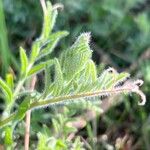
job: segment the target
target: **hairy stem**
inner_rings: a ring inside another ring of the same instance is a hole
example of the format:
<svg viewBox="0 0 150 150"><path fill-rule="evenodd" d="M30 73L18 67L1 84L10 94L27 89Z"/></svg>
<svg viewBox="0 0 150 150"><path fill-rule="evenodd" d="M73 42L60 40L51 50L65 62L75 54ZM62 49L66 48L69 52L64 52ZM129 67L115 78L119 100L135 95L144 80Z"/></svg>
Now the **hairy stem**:
<svg viewBox="0 0 150 150"><path fill-rule="evenodd" d="M143 102L145 103L146 100L144 95L140 90L135 88L134 90L132 86L122 86L124 87L120 87L108 90L103 90L92 92L83 93L72 95L68 95L57 97L52 98L45 100L46 99L42 100L41 100L31 103L30 108L31 109L33 109L46 106L49 105L57 103L61 103L61 102L73 100L81 98L87 98L99 96L103 96L108 95L108 96L114 94L119 94L125 92L130 93L132 92L140 95L142 99ZM0 122L0 127L4 126L4 125L13 120L16 114L14 114L4 120Z"/></svg>
<svg viewBox="0 0 150 150"><path fill-rule="evenodd" d="M73 95L69 95L63 96L52 98L46 100L42 100L40 101L34 102L30 105L30 109L33 109L39 107L43 107L50 104L54 104L60 102L62 102L68 100L72 100L82 98L87 98L106 95L117 94L124 92L130 92L131 90L127 88L117 88L119 89L109 90L103 90L94 92L82 93Z"/></svg>
<svg viewBox="0 0 150 150"><path fill-rule="evenodd" d="M14 92L14 98L15 98L21 89L25 81L25 79L23 79L19 81L16 88Z"/></svg>
<svg viewBox="0 0 150 150"><path fill-rule="evenodd" d="M9 123L10 122L15 118L16 114L17 113L15 113L11 115L7 118L0 122L0 127L2 127Z"/></svg>

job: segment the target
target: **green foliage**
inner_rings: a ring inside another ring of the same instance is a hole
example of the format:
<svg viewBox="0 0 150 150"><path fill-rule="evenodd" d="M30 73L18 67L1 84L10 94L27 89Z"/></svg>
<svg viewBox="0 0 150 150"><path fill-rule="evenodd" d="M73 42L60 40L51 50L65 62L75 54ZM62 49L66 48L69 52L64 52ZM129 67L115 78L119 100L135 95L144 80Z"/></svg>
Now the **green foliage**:
<svg viewBox="0 0 150 150"><path fill-rule="evenodd" d="M79 36L79 37L73 45L73 46L66 51L62 56L62 61L61 59L63 71L64 72L64 76L66 80L70 80L75 77L77 73L78 74L84 67L84 66L91 57L91 51L89 46L90 34L88 33L84 33L86 34L81 34L81 36Z"/></svg>
<svg viewBox="0 0 150 150"><path fill-rule="evenodd" d="M53 149L57 150L64 149L64 150L68 148L66 148L66 143L63 143L61 139L56 139L52 137L46 137L45 135L41 134L39 134L38 138L39 136L39 142L37 148L38 146L38 150L53 150Z"/></svg>
<svg viewBox="0 0 150 150"><path fill-rule="evenodd" d="M0 87L4 94L6 98L7 99L5 99L7 104L9 104L12 100L12 96L13 98L12 93L12 92L9 86L8 84L7 86L7 84L4 80L0 78Z"/></svg>
<svg viewBox="0 0 150 150"><path fill-rule="evenodd" d="M46 39L42 46L45 47L42 51L38 59L39 59L51 53L56 46L60 39L68 35L68 32L66 31L58 31L58 32L50 34L47 40Z"/></svg>
<svg viewBox="0 0 150 150"><path fill-rule="evenodd" d="M8 74L6 74L6 81L8 86L13 90L14 86L14 79L12 78L14 78L12 74L10 73Z"/></svg>
<svg viewBox="0 0 150 150"><path fill-rule="evenodd" d="M33 66L28 73L28 76L30 76L38 73L45 69L47 66L51 66L53 64L53 60L47 60L47 61L39 63L39 64Z"/></svg>
<svg viewBox="0 0 150 150"><path fill-rule="evenodd" d="M56 7L52 6L50 2L48 2L42 6L44 15L42 32L38 39L34 41L31 47L31 52L28 57L24 48L20 48L20 54L21 70L19 70L20 78L17 76L14 85L12 75L6 76L6 81L0 78L0 87L4 94L6 105L6 109L4 109L0 126L4 132L6 145L10 145L14 148L14 143L12 140L13 129L9 127L7 129L7 125L15 126L20 121L21 123L26 113L28 110L39 109L48 106L53 106L54 104L75 103L77 99L79 103L82 104L81 100L85 100L90 99L91 101L100 99L99 97L128 93L135 93L141 96L141 105L145 104L145 95L139 89L143 82L140 80L134 81L129 79L129 74L125 72L119 74L114 68L109 68L102 71L100 75L97 72L97 68L92 58L92 51L90 47L90 40L91 36L90 33L82 33L77 39L72 46L69 46L58 58L54 58L52 54L60 39L68 35L68 31L63 31L53 32L53 29L57 15L57 11ZM77 128L68 125L70 120L68 116L70 112L65 116L60 113L56 114L52 121L53 134L48 131L47 127L43 127L46 133L38 133L38 150L49 149L69 149L67 148L76 149L84 149L84 145L79 136L73 141L68 141L66 140L69 135L76 132ZM28 92L27 85L31 78L44 70L45 79L44 83L45 85L45 89L41 91L36 90ZM113 3L111 3L109 11L114 15L120 18L119 10L115 9ZM107 0L103 6L104 11L108 11L107 5L108 7ZM119 26L113 23L112 31ZM104 38L111 34L109 33L103 33ZM140 27L144 26L144 20ZM68 109L63 112L68 112ZM24 100L18 103L18 101Z"/></svg>
<svg viewBox="0 0 150 150"><path fill-rule="evenodd" d="M13 139L12 134L13 136L12 129L10 126L6 126L8 127L5 127L5 138L4 142L5 140L5 145L10 146L13 144Z"/></svg>
<svg viewBox="0 0 150 150"><path fill-rule="evenodd" d="M31 99L30 97L26 97L20 105L17 113L14 119L16 121L22 120L24 118L25 114L29 108L30 107L30 103Z"/></svg>
<svg viewBox="0 0 150 150"><path fill-rule="evenodd" d="M28 60L25 50L22 48L20 48L20 52L21 66L21 75L25 75L26 77L26 75L27 71L26 73L28 65Z"/></svg>
<svg viewBox="0 0 150 150"><path fill-rule="evenodd" d="M68 109L66 107L64 110L64 114L55 114L55 116L53 116L52 123L53 123L53 127L50 127L54 130L50 131L48 127L44 125L41 133L38 134L38 140L39 138L38 147L36 147L40 150L41 149L46 149L44 150L53 149L51 150L55 149L57 150L64 149L64 150L71 149L77 149L81 150L84 147L82 142L81 142L79 137L77 137L74 141L74 142L69 141L69 139L67 140L68 135L75 133L77 130L76 128L71 125L71 119L69 119L69 113L70 113ZM58 137L60 138L57 138Z"/></svg>

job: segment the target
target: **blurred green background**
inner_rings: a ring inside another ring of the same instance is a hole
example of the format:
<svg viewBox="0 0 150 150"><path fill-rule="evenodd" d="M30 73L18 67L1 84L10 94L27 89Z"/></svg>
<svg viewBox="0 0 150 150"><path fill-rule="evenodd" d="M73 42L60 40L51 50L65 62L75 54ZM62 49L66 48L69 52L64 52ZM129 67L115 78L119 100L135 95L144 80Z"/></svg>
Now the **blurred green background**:
<svg viewBox="0 0 150 150"><path fill-rule="evenodd" d="M106 112L102 115L97 114L97 110L101 106L97 105L86 104L85 108L78 105L75 107L70 106L64 107L63 114L70 114L61 118L72 119L74 116L85 115L85 109L91 110L96 112L96 116L89 121L86 121L86 125L75 134L80 136L89 144L92 149L106 149L117 148L118 144L123 144L123 150L127 149L145 149L150 150L150 104L149 100L150 92L150 0L71 0L51 0L52 4L59 3L64 4L64 9L59 11L59 15L56 22L55 30L67 29L70 33L68 37L62 40L55 50L53 55L58 56L62 50L64 50L73 43L73 42L80 33L90 31L92 35L91 43L91 47L93 50L93 59L96 63L99 70L103 69L108 66L112 66L119 71L127 71L136 78L140 78L144 80L144 85L142 88L147 97L147 101L146 105L142 107L137 105L136 97L131 98L130 96L121 98L118 99L123 99L123 102L113 107L108 107ZM16 72L19 68L19 46L24 46L30 54L29 50L33 40L39 35L42 25L42 11L39 0L3 0L4 9L2 9L2 0L0 0L0 70L1 76L4 76L5 72L12 71ZM34 141L36 141L35 134L43 123L48 125L51 116L49 115L53 108L46 108L46 109L38 111L39 115L38 117L36 113L33 113L32 127L33 131L31 138L31 142L34 148ZM56 107L53 115L58 114L62 108ZM22 130L18 128L17 133L23 134ZM46 118L42 122L41 118Z"/></svg>

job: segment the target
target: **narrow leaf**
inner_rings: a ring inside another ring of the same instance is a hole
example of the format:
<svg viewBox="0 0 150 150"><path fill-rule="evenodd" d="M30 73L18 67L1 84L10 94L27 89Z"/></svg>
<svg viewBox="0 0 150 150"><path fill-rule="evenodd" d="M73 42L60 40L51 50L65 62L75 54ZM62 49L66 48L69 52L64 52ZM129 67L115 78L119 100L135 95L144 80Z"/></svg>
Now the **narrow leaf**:
<svg viewBox="0 0 150 150"><path fill-rule="evenodd" d="M36 74L37 74L45 69L46 66L51 66L53 64L53 60L50 60L43 62L32 67L32 69L28 72L28 76L30 76Z"/></svg>
<svg viewBox="0 0 150 150"><path fill-rule="evenodd" d="M20 103L19 109L14 119L16 121L22 120L24 117L26 112L29 108L30 106L30 102L31 98L29 96L25 98L21 104Z"/></svg>
<svg viewBox="0 0 150 150"><path fill-rule="evenodd" d="M58 60L58 59L55 58L55 73L54 86L54 91L55 95L60 93L61 89L62 91L63 83L63 76L60 64Z"/></svg>
<svg viewBox="0 0 150 150"><path fill-rule="evenodd" d="M46 150L47 148L47 143L46 145L47 141L47 136L45 134L39 133L38 134L38 147L37 145L38 149L39 150L44 150L45 149Z"/></svg>
<svg viewBox="0 0 150 150"><path fill-rule="evenodd" d="M40 51L40 42L41 44L40 40L37 40L33 43L30 57L30 62L33 63L38 56Z"/></svg>
<svg viewBox="0 0 150 150"><path fill-rule="evenodd" d="M13 75L10 73L6 75L6 80L7 84L10 88L12 91L14 87L14 80L13 82L14 78L13 80Z"/></svg>
<svg viewBox="0 0 150 150"><path fill-rule="evenodd" d="M52 30L55 24L56 20L56 19L58 15L58 12L56 8L54 11L53 9L52 15L51 24L51 28Z"/></svg>
<svg viewBox="0 0 150 150"><path fill-rule="evenodd" d="M6 98L6 102L9 104L12 100L12 92L8 85L5 83L5 81L0 78L0 87L2 91L5 95Z"/></svg>
<svg viewBox="0 0 150 150"><path fill-rule="evenodd" d="M10 146L13 144L13 137L12 133L13 131L12 127L7 126L6 128L5 126L5 138L4 139L5 145Z"/></svg>
<svg viewBox="0 0 150 150"><path fill-rule="evenodd" d="M86 66L85 73L85 78L89 81L87 82L92 82L92 83L96 81L97 79L97 74L96 67L93 61L91 60L90 59Z"/></svg>
<svg viewBox="0 0 150 150"><path fill-rule="evenodd" d="M44 9L44 20L42 34L41 36L43 40L44 39L47 38L51 32L52 28L52 6L50 2L47 2L47 7L45 11Z"/></svg>
<svg viewBox="0 0 150 150"><path fill-rule="evenodd" d="M47 38L49 39L45 41L41 47L42 50L41 50L40 54L37 59L37 60L40 59L45 56L51 53L57 45L61 38L62 38L68 35L69 33L66 31L59 31L57 32L52 34Z"/></svg>
<svg viewBox="0 0 150 150"><path fill-rule="evenodd" d="M66 52L62 54L61 58L61 62L63 70L65 80L70 80L78 73L82 70L83 70L86 64L90 59L91 58L92 50L91 50L89 45L90 35L89 33L85 33L81 34L71 48L69 48Z"/></svg>
<svg viewBox="0 0 150 150"><path fill-rule="evenodd" d="M44 99L45 97L45 96L49 94L48 90L49 92L49 86L50 88L49 84L50 86L52 81L51 79L51 75L50 68L51 67L47 66L45 68L45 85L43 95Z"/></svg>
<svg viewBox="0 0 150 150"><path fill-rule="evenodd" d="M60 63L59 63L58 59L55 58L55 83L59 84L57 85L62 85L63 83L63 75L61 69Z"/></svg>
<svg viewBox="0 0 150 150"><path fill-rule="evenodd" d="M21 46L20 48L20 52L21 66L21 74L22 76L26 75L27 71L28 63L28 59L25 51Z"/></svg>

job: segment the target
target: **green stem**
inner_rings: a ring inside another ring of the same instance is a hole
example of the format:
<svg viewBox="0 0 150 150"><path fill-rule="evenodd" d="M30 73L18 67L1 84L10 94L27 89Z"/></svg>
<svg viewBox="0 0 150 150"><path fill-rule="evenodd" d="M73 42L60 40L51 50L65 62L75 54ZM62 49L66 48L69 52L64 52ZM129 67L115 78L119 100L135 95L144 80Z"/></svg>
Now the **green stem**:
<svg viewBox="0 0 150 150"><path fill-rule="evenodd" d="M9 113L7 114L9 115L12 108L14 104L18 94L20 91L22 87L26 80L26 77L25 77L20 80L19 81L14 91L13 96L13 101L8 105L10 106L6 107L7 108L3 111L5 112ZM4 124L2 120L2 122L0 122L0 127L7 123L13 120L13 117L12 119L10 115L10 119L8 116L8 118L4 120ZM33 63L30 63L28 67L28 71L27 69L28 72L32 67ZM15 114L14 115L15 117ZM6 123L5 122L6 120Z"/></svg>
<svg viewBox="0 0 150 150"><path fill-rule="evenodd" d="M58 97L45 100L41 101L34 102L30 105L30 109L33 109L39 107L43 107L47 105L56 103L61 102L68 100L72 100L82 98L96 97L97 96L110 95L116 93L114 94L118 94L122 92L125 92L132 91L126 88L122 89L121 87L120 89L108 90L104 90L93 92L82 93L74 95L70 95L62 96Z"/></svg>
<svg viewBox="0 0 150 150"><path fill-rule="evenodd" d="M42 100L35 102L31 103L29 110L30 109L35 109L33 108L43 107L48 105L53 104L60 102L62 102L68 100L72 100L82 98L86 98L98 96L109 95L114 94L118 94L124 92L132 92L130 88L120 88L116 89L104 90L93 92L82 93L74 95L69 95L63 96L52 98L46 100ZM14 114L4 120L0 122L0 127L1 127L13 120L17 113L14 113Z"/></svg>
<svg viewBox="0 0 150 150"><path fill-rule="evenodd" d="M16 114L15 113L13 114L4 120L0 122L0 127L2 127L9 123L10 122L14 119Z"/></svg>
<svg viewBox="0 0 150 150"><path fill-rule="evenodd" d="M26 76L20 80L19 81L16 87L13 95L15 96L13 96L15 100L16 97L20 91L23 85L26 80ZM30 63L27 69L27 74L29 72L32 67L34 63L35 62L31 63Z"/></svg>
<svg viewBox="0 0 150 150"><path fill-rule="evenodd" d="M15 99L23 85L25 81L25 78L19 81L17 86L15 90L13 96L14 94L14 97Z"/></svg>

